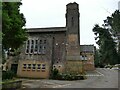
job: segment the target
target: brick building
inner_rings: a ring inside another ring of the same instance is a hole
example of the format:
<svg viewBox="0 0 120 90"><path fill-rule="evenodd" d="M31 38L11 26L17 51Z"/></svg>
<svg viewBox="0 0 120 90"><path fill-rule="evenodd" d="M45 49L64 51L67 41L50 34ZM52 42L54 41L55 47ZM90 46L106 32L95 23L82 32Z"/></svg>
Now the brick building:
<svg viewBox="0 0 120 90"><path fill-rule="evenodd" d="M28 39L25 43L21 48L21 53L19 57L19 61L16 63L18 66L17 70L17 74L19 77L23 77L42 78L49 78L51 71L53 68L57 68L60 72L75 72L79 73L82 72L83 68L83 59L80 58L80 49L82 53L84 50L79 48L83 48L85 46L80 46L79 29L79 15L80 17L79 10L79 6L75 1L74 3L70 3L66 5L66 27L59 27L41 28L27 28L28 38ZM92 63L88 70L94 70L94 52L90 52L91 57L92 56L91 61ZM14 64L10 67L14 67L15 63Z"/></svg>

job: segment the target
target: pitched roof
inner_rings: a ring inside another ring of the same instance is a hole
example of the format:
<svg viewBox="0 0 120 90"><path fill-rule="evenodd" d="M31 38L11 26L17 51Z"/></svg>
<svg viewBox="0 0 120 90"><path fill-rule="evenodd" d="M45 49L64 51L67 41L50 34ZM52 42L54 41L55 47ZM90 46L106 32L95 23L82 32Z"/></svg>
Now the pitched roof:
<svg viewBox="0 0 120 90"><path fill-rule="evenodd" d="M67 31L67 28L65 27L50 27L46 28L26 28L28 33L41 32L63 32Z"/></svg>
<svg viewBox="0 0 120 90"><path fill-rule="evenodd" d="M80 45L80 52L85 52L94 53L94 45Z"/></svg>

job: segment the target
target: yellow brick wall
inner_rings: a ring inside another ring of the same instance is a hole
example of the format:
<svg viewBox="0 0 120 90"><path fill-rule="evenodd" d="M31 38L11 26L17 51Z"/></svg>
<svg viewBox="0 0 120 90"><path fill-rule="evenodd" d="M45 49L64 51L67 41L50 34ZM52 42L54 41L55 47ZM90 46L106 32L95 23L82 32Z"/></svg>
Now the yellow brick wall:
<svg viewBox="0 0 120 90"><path fill-rule="evenodd" d="M71 72L76 73L81 73L82 71L82 61L78 60L67 60L66 64L65 68L66 67L65 73L66 72L70 72L73 73Z"/></svg>
<svg viewBox="0 0 120 90"><path fill-rule="evenodd" d="M67 52L67 56L76 56L77 54L77 57L80 53L79 45L78 40L78 35L76 34L70 34L69 36L68 34L67 43L67 47L66 45Z"/></svg>
<svg viewBox="0 0 120 90"><path fill-rule="evenodd" d="M50 70L50 66L48 62L34 61L36 60L32 61L34 60L20 60L18 64L18 67L17 74L19 77L23 77L36 78L49 78ZM28 69L28 64L31 64L31 68L32 69ZM32 65L35 64L36 66L36 69L34 69L32 68L33 66ZM36 65L40 64L41 64L40 68L41 67L40 69L37 68L38 66ZM42 65L45 64L45 69L42 69ZM27 66L27 67L25 70L24 65L25 63Z"/></svg>
<svg viewBox="0 0 120 90"><path fill-rule="evenodd" d="M83 66L85 71L95 70L94 61L94 55L91 53L86 53L87 57L87 60L85 61L83 61Z"/></svg>
<svg viewBox="0 0 120 90"><path fill-rule="evenodd" d="M62 64L54 64L53 67L54 70L56 68L60 73L64 72L64 65Z"/></svg>

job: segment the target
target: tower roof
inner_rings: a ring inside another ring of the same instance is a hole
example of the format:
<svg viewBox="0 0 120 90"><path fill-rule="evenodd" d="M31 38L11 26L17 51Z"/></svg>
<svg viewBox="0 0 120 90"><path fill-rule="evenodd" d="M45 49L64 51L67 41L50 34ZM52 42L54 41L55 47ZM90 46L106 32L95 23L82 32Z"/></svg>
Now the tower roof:
<svg viewBox="0 0 120 90"><path fill-rule="evenodd" d="M79 5L75 2L71 3L69 3L66 5L67 9L78 9L78 7Z"/></svg>

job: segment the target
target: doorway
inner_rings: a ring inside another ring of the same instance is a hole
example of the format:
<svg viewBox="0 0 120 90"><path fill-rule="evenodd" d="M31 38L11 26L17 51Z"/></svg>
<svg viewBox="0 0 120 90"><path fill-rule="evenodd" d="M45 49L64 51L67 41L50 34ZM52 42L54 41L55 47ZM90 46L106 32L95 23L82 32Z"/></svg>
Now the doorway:
<svg viewBox="0 0 120 90"><path fill-rule="evenodd" d="M12 64L11 67L11 71L13 71L16 75L17 73L18 64Z"/></svg>

